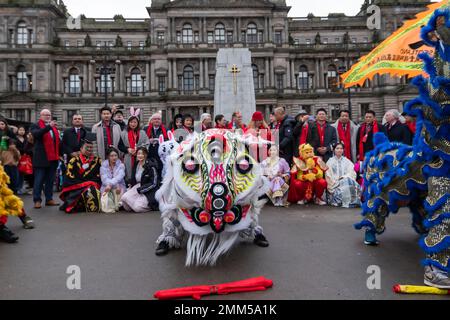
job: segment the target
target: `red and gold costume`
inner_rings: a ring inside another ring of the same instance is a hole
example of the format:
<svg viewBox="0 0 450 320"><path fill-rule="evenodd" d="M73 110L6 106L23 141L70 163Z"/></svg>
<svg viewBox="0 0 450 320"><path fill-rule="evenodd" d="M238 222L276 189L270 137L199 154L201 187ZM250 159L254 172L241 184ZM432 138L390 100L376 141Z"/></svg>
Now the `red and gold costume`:
<svg viewBox="0 0 450 320"><path fill-rule="evenodd" d="M294 164L291 171L291 183L288 197L288 201L292 203L302 202L305 203L315 200L323 203L324 193L327 187L326 181L324 178L324 173L328 168L321 158L314 155L314 151L312 146L308 144L304 144L299 147L300 158L295 156L293 160Z"/></svg>

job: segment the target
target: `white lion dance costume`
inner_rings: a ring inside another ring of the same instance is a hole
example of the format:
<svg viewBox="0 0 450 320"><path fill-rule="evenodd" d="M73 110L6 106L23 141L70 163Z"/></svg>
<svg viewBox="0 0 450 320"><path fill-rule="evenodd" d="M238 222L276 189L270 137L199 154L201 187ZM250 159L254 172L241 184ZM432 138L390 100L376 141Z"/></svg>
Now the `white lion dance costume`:
<svg viewBox="0 0 450 320"><path fill-rule="evenodd" d="M158 238L157 244L166 243L171 248L180 248L187 239L187 252L186 265L214 265L219 257L228 252L237 241L239 237L255 237L255 243L258 238L264 240L263 231L258 222L258 216L266 200L258 200L267 190L268 183L262 172L260 165L248 154L250 137L242 136L226 130L216 129L211 129L193 137L179 145L171 155L167 162L167 173L161 188L155 196L159 202L163 223L163 234Z"/></svg>

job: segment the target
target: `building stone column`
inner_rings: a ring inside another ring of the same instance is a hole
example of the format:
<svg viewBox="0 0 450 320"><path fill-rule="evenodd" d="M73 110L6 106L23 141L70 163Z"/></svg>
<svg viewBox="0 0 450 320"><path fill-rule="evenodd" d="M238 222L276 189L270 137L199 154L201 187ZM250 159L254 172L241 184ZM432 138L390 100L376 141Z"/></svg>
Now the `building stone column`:
<svg viewBox="0 0 450 320"><path fill-rule="evenodd" d="M146 83L145 92L149 92L150 90L151 83L150 74L151 74L150 71L150 67L151 61L148 61L146 64Z"/></svg>
<svg viewBox="0 0 450 320"><path fill-rule="evenodd" d="M269 17L269 25L268 29L269 33L269 42L273 42L272 36L273 38L273 32L272 19L273 18Z"/></svg>
<svg viewBox="0 0 450 320"><path fill-rule="evenodd" d="M152 92L157 90L156 75L155 66L155 61L151 61L150 66L150 70L151 82L150 84Z"/></svg>
<svg viewBox="0 0 450 320"><path fill-rule="evenodd" d="M286 71L286 78L285 87L287 88L291 88L291 62L289 58L288 58L287 62Z"/></svg>
<svg viewBox="0 0 450 320"><path fill-rule="evenodd" d="M32 70L32 88L33 90L31 91L37 91L37 67L36 63L33 63Z"/></svg>
<svg viewBox="0 0 450 320"><path fill-rule="evenodd" d="M169 90L173 88L173 84L172 75L173 77L172 68L172 63L171 59L168 59L168 88Z"/></svg>
<svg viewBox="0 0 450 320"><path fill-rule="evenodd" d="M200 77L200 89L206 88L205 87L204 83L205 85L204 78L205 78L203 64L204 66L204 59L202 58L199 59L199 63L200 71L199 69Z"/></svg>
<svg viewBox="0 0 450 320"><path fill-rule="evenodd" d="M265 58L265 88L271 87L270 86L270 71L269 62L269 58Z"/></svg>
<svg viewBox="0 0 450 320"><path fill-rule="evenodd" d="M291 87L296 89L296 84L295 67L295 60L291 60L291 80L292 82Z"/></svg>
<svg viewBox="0 0 450 320"><path fill-rule="evenodd" d="M89 78L88 74L89 62L87 62L83 67L83 84L82 93L89 91Z"/></svg>
<svg viewBox="0 0 450 320"><path fill-rule="evenodd" d="M324 63L323 59L320 59L319 76L320 74L320 86L321 88L325 88L326 87L325 80L325 72Z"/></svg>
<svg viewBox="0 0 450 320"><path fill-rule="evenodd" d="M177 60L175 59L173 59L173 77L174 89L177 90L178 90L178 82L177 65Z"/></svg>
<svg viewBox="0 0 450 320"><path fill-rule="evenodd" d="M238 18L238 25L237 36L238 42L244 42L244 39L241 39L241 18Z"/></svg>
<svg viewBox="0 0 450 320"><path fill-rule="evenodd" d="M61 93L61 67L59 63L56 63L56 80L55 78L56 84L56 89L57 93Z"/></svg>
<svg viewBox="0 0 450 320"><path fill-rule="evenodd" d="M88 74L89 82L89 89L88 87L89 92L93 93L95 91L94 88L95 84L94 73L93 66L90 62L89 65L88 70L89 76Z"/></svg>
<svg viewBox="0 0 450 320"><path fill-rule="evenodd" d="M115 64L115 84L113 89L115 93L119 92L123 92L127 90L123 90L122 81L123 83L122 79L123 73L121 73L121 63L120 65L116 63Z"/></svg>
<svg viewBox="0 0 450 320"><path fill-rule="evenodd" d="M205 68L204 66L205 72L205 83L208 84L204 86L208 88L209 89L210 89L209 86L209 60L207 57L205 60Z"/></svg>
<svg viewBox="0 0 450 320"><path fill-rule="evenodd" d="M270 69L270 75L271 83L271 87L275 87L275 77L274 66L274 62L273 58L271 58L269 59Z"/></svg>

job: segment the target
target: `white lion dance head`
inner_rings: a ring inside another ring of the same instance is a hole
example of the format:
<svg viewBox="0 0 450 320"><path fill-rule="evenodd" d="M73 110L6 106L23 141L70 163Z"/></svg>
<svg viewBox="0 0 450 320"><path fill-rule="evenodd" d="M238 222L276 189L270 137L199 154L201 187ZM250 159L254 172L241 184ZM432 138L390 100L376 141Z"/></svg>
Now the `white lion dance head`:
<svg viewBox="0 0 450 320"><path fill-rule="evenodd" d="M259 163L250 155L249 148L250 139L226 130L212 129L198 135L180 144L169 157L167 174L164 180L162 188L158 191L157 196L162 214L164 234L160 237L159 241L168 241L172 247L181 247L181 238L187 238L187 254L186 265L214 265L220 256L229 251L238 238L239 234L243 235L258 227L258 215L265 202L257 200L267 191L267 181L263 176Z"/></svg>

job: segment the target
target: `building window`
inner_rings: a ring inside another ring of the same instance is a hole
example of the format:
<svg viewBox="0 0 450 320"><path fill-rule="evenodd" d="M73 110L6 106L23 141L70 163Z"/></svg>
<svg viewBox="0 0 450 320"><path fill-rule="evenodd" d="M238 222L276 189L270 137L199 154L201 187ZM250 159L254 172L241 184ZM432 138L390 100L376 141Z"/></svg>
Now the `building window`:
<svg viewBox="0 0 450 320"><path fill-rule="evenodd" d="M130 50L132 49L132 41L127 41L127 49Z"/></svg>
<svg viewBox="0 0 450 320"><path fill-rule="evenodd" d="M143 82L140 70L138 68L134 68L131 72L131 95L136 96L138 96L143 90Z"/></svg>
<svg viewBox="0 0 450 320"><path fill-rule="evenodd" d="M335 43L337 44L341 42L341 40L338 36L336 39L335 37Z"/></svg>
<svg viewBox="0 0 450 320"><path fill-rule="evenodd" d="M107 46L110 48L114 47L115 43L114 41L108 41Z"/></svg>
<svg viewBox="0 0 450 320"><path fill-rule="evenodd" d="M368 37L364 37L363 40L364 43L368 43L369 42L369 38Z"/></svg>
<svg viewBox="0 0 450 320"><path fill-rule="evenodd" d="M77 47L83 47L83 40L77 40Z"/></svg>
<svg viewBox="0 0 450 320"><path fill-rule="evenodd" d="M164 94L166 91L166 77L164 76L158 76L158 90L160 94Z"/></svg>
<svg viewBox="0 0 450 320"><path fill-rule="evenodd" d="M226 33L225 27L222 23L218 23L215 27L215 42L218 43L225 43L225 31Z"/></svg>
<svg viewBox="0 0 450 320"><path fill-rule="evenodd" d="M351 38L351 42L353 43L357 43L357 38Z"/></svg>
<svg viewBox="0 0 450 320"><path fill-rule="evenodd" d="M195 43L199 43L200 42L199 37L199 32L195 32L194 35L194 41Z"/></svg>
<svg viewBox="0 0 450 320"><path fill-rule="evenodd" d="M140 41L139 44L140 49L143 50L145 47L145 41Z"/></svg>
<svg viewBox="0 0 450 320"><path fill-rule="evenodd" d="M250 43L257 43L257 28L256 24L252 23L249 23L247 27L247 42Z"/></svg>
<svg viewBox="0 0 450 320"><path fill-rule="evenodd" d="M69 40L65 40L64 45L66 47L70 47L70 41Z"/></svg>
<svg viewBox="0 0 450 320"><path fill-rule="evenodd" d="M360 105L360 110L361 120L364 120L365 115L370 109L370 104L368 103L363 103L361 104Z"/></svg>
<svg viewBox="0 0 450 320"><path fill-rule="evenodd" d="M258 66L254 64L252 66L253 72L254 88L255 90L259 90L260 89L259 82L259 73Z"/></svg>
<svg viewBox="0 0 450 320"><path fill-rule="evenodd" d="M234 42L233 37L233 31L228 31L227 34L227 41L228 43L232 43Z"/></svg>
<svg viewBox="0 0 450 320"><path fill-rule="evenodd" d="M79 114L79 111L77 110L73 110L73 109L71 110L65 110L65 125L68 126L72 126L72 124L73 116Z"/></svg>
<svg viewBox="0 0 450 320"><path fill-rule="evenodd" d="M22 121L22 122L26 121L26 110L22 109L18 109L16 110L15 111L15 119L18 121Z"/></svg>
<svg viewBox="0 0 450 320"><path fill-rule="evenodd" d="M213 32L208 32L207 34L207 38L208 44L210 44L214 43L214 36Z"/></svg>
<svg viewBox="0 0 450 320"><path fill-rule="evenodd" d="M176 39L177 43L181 43L182 39L181 41L181 32L177 32L176 35Z"/></svg>
<svg viewBox="0 0 450 320"><path fill-rule="evenodd" d="M27 45L28 43L28 31L25 23L24 22L20 22L18 25L17 30L17 44L22 45Z"/></svg>
<svg viewBox="0 0 450 320"><path fill-rule="evenodd" d="M276 31L275 34L275 43L279 45L283 44L282 43L282 31Z"/></svg>
<svg viewBox="0 0 450 320"><path fill-rule="evenodd" d="M192 66L186 66L183 71L183 89L185 93L190 93L194 91L194 71Z"/></svg>
<svg viewBox="0 0 450 320"><path fill-rule="evenodd" d="M183 26L182 33L182 42L185 43L189 44L193 43L193 32L192 27L190 24L186 24Z"/></svg>
<svg viewBox="0 0 450 320"><path fill-rule="evenodd" d="M209 75L209 90L213 92L215 91L215 76L213 75Z"/></svg>
<svg viewBox="0 0 450 320"><path fill-rule="evenodd" d="M307 92L309 89L309 76L307 67L303 65L304 66L301 66L299 70L298 81L298 89L302 92Z"/></svg>
<svg viewBox="0 0 450 320"><path fill-rule="evenodd" d="M20 66L17 71L17 91L20 92L27 92L28 90L28 78L25 67L24 66Z"/></svg>
<svg viewBox="0 0 450 320"><path fill-rule="evenodd" d="M165 40L165 33L160 31L158 31L157 34L157 43L160 45L164 44Z"/></svg>
<svg viewBox="0 0 450 320"><path fill-rule="evenodd" d="M306 39L306 45L311 45L311 39Z"/></svg>
<svg viewBox="0 0 450 320"><path fill-rule="evenodd" d="M323 38L322 44L323 43L324 44L328 44L328 40L329 42L328 38Z"/></svg>
<svg viewBox="0 0 450 320"><path fill-rule="evenodd" d="M69 73L69 94L72 95L77 95L81 93L81 83L79 73L77 69L73 68L72 68Z"/></svg>
<svg viewBox="0 0 450 320"><path fill-rule="evenodd" d="M335 91L338 89L338 78L336 68L336 66L332 65L331 64L328 68L327 75L327 79L328 89L332 89L330 90Z"/></svg>
<svg viewBox="0 0 450 320"><path fill-rule="evenodd" d="M277 74L276 77L276 88L280 91L284 89L284 74Z"/></svg>
<svg viewBox="0 0 450 320"><path fill-rule="evenodd" d="M106 93L111 93L112 91L112 82L111 75L109 74L102 74L100 78L97 79L97 92L103 93L108 92Z"/></svg>

